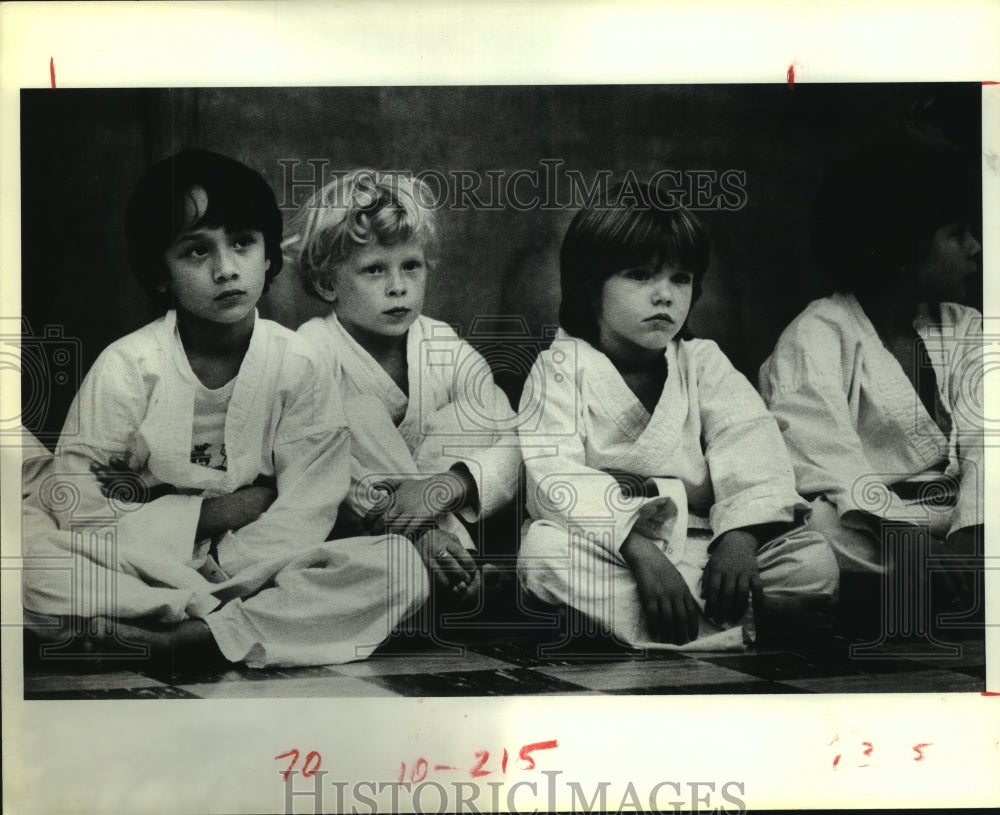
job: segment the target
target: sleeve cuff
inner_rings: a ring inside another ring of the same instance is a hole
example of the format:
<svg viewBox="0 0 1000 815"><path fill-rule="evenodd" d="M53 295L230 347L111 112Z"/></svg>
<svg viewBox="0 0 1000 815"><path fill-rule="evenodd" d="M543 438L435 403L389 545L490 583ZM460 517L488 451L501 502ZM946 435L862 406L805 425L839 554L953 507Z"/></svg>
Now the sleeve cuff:
<svg viewBox="0 0 1000 815"><path fill-rule="evenodd" d="M786 490L775 491L772 487L759 487L737 495L724 502L715 504L710 511L710 522L714 539L731 530L771 523L802 523L809 517L810 509L808 504L796 494L791 494Z"/></svg>

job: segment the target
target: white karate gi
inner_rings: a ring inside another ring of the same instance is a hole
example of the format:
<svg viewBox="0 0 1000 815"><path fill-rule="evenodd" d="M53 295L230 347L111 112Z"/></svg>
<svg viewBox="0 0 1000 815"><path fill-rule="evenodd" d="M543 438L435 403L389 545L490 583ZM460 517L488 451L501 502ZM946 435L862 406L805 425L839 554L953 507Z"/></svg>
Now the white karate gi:
<svg viewBox="0 0 1000 815"><path fill-rule="evenodd" d="M921 307L913 324L926 347L937 382L939 401L951 417L951 433L947 438L924 406L900 364L882 342L854 295L836 294L813 302L787 327L760 372L761 393L780 426L794 464L798 491L813 499L811 524L830 540L843 570L881 572L881 543L866 516L928 526L933 537L941 539L957 529L983 523L983 464L982 317L976 310L952 303L940 304L940 322L932 321L928 307ZM925 478L924 498L903 500L886 486L916 478ZM936 500L948 492L958 493L954 507Z"/></svg>
<svg viewBox="0 0 1000 815"><path fill-rule="evenodd" d="M504 392L495 384L488 362L447 324L421 315L409 329L406 342L409 396L403 393L379 363L345 330L333 312L325 318L315 318L300 326L299 333L329 366L334 381L339 383L352 436L353 481L350 504L362 515L376 502L372 486L387 478L424 476L444 472L457 463L465 464L477 485L478 508L465 507L459 514L468 522L490 515L513 499L517 485L520 454L514 429L516 417ZM471 545L463 526L454 521L444 527Z"/></svg>
<svg viewBox="0 0 1000 815"><path fill-rule="evenodd" d="M537 359L519 411L523 422L520 437L527 473L529 514L534 521L523 538L518 565L520 580L530 593L551 604L566 604L607 625L627 644L646 647L675 647L649 642L634 577L619 550L633 528L655 541L681 573L702 609L699 584L711 541L727 531L765 523L801 521L809 509L794 491L792 468L776 426L754 389L710 340L672 341L665 352L669 372L655 412L650 416L607 357L592 346L560 331L552 347ZM801 527L761 546L757 562L766 594L807 593L833 595L837 584L837 568L825 540ZM702 616L699 638L685 647L704 649L742 648L745 640L740 626L723 632ZM645 478L660 478L660 498L625 498L609 469ZM537 415L536 424L524 420Z"/></svg>
<svg viewBox="0 0 1000 815"><path fill-rule="evenodd" d="M225 657L257 666L337 663L365 657L427 598L429 587L425 570L411 568L417 552L399 535L325 543L348 487L350 461L349 438L339 398L298 336L277 324L257 317L248 349L237 376L225 419L226 471L190 463L196 377L187 360L172 312L111 345L99 357L77 393L54 457L31 460L24 491L25 553L31 560L24 574L24 607L32 613L83 616L155 617L172 623L189 617L203 617ZM277 500L255 521L218 539L218 567L207 557L208 542L195 543L202 499L226 494L251 483L261 474L276 478ZM168 483L180 491L145 504L130 502L128 494L106 500L89 468L93 462L105 464L122 458L145 486Z"/></svg>

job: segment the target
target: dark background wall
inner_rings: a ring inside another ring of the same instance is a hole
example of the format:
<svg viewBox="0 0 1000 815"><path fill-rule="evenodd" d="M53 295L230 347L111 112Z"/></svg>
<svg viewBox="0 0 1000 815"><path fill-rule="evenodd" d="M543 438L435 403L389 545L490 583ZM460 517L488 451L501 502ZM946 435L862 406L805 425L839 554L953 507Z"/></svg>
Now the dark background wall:
<svg viewBox="0 0 1000 815"><path fill-rule="evenodd" d="M131 187L150 164L183 147L203 147L231 155L263 173L289 211L310 191L307 180L324 162L327 175L359 166L440 173L453 181L456 172L495 173L504 180L519 169L542 172L541 159L557 160L590 184L604 171L619 179L630 169L641 180L662 169L746 172L746 204L736 211L713 209L699 213L712 234L713 255L703 295L692 315L696 335L713 338L751 380L786 323L810 300L828 291L808 248L809 215L816 187L827 163L870 141L909 131L966 149L977 169L980 152L980 87L975 83L948 84L635 86L26 90L21 95L23 313L37 336L48 325L75 339L83 372L107 344L156 316L126 268L122 220ZM425 312L470 332L475 317L516 314L536 337L556 321L558 302L558 245L574 210L568 206L518 208L504 201L493 209L443 207L438 211L443 238L441 264L429 282ZM73 392L73 381L56 386L42 353L40 375L24 373L24 400L35 400L26 424L47 439L59 430ZM262 313L293 328L319 311L290 274L281 274L261 305ZM517 395L518 371L503 370L503 384ZM981 308L981 285L970 287L970 304ZM564 179L557 203L566 203L569 188ZM488 201L486 181L478 196ZM530 180L518 188L530 195Z"/></svg>

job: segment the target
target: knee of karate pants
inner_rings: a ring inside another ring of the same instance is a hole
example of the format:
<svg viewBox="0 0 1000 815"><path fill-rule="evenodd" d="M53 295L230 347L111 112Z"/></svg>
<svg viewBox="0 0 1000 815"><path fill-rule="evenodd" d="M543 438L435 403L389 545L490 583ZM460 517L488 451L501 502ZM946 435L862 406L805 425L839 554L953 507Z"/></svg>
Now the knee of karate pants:
<svg viewBox="0 0 1000 815"><path fill-rule="evenodd" d="M524 526L516 564L518 580L523 590L536 599L554 605L564 605L567 601L569 590L569 567L570 557L567 530L544 521L537 521Z"/></svg>
<svg viewBox="0 0 1000 815"><path fill-rule="evenodd" d="M408 615L419 609L430 596L430 577L417 549L402 535L390 534L382 536L365 536L323 543L312 547L287 564L275 577L274 584L300 605L311 602L325 608L331 592L339 594L345 605L351 600L360 609L383 602L392 614Z"/></svg>
<svg viewBox="0 0 1000 815"><path fill-rule="evenodd" d="M765 591L775 594L803 594L835 596L839 586L840 570L834 553L825 537L817 532L805 527L800 527L787 534L767 542L758 551L758 565L760 575Z"/></svg>
<svg viewBox="0 0 1000 815"><path fill-rule="evenodd" d="M625 643L637 642L644 637L634 579L624 561L615 557L586 536L572 533L557 524L537 520L523 533L517 568L520 584L530 596L551 606L566 607L569 615L567 625L572 633L594 632L598 629L612 632Z"/></svg>
<svg viewBox="0 0 1000 815"><path fill-rule="evenodd" d="M608 591L617 574L627 567L623 559L614 555L584 536L572 533L557 524L545 521L534 521L523 534L517 562L517 570L519 581L524 590L545 603L576 605Z"/></svg>
<svg viewBox="0 0 1000 815"><path fill-rule="evenodd" d="M821 535L825 539L830 547L841 573L862 574L881 574L884 570L882 564L881 542L876 535L867 530L851 528L843 525L835 505L822 496L811 502L811 515L805 527Z"/></svg>
<svg viewBox="0 0 1000 815"><path fill-rule="evenodd" d="M392 605L397 611L400 621L410 616L420 609L431 598L432 578L419 552L411 542L401 535L392 534L385 536L389 563L389 585L387 595Z"/></svg>
<svg viewBox="0 0 1000 815"><path fill-rule="evenodd" d="M26 615L35 613L43 615L56 614L72 614L75 608L74 597L75 587L71 568L39 568L29 564L23 568L21 576L22 604Z"/></svg>

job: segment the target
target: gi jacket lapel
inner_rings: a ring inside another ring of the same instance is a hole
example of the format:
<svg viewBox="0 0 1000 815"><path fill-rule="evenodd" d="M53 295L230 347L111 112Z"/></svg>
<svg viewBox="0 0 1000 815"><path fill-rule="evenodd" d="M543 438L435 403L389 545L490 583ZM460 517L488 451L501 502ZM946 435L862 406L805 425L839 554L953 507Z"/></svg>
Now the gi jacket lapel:
<svg viewBox="0 0 1000 815"><path fill-rule="evenodd" d="M439 371L438 365L421 367L422 347L426 342L429 346L432 339L425 330L423 317L419 317L411 326L407 334L406 350L409 397L401 393L388 376L387 377L395 392L403 401L403 407L399 418L393 413L399 432L410 450L415 453L424 442L427 422L432 419L438 408L439 403L447 402L447 397L441 400L437 398L436 387ZM452 343L447 352L452 354L456 349ZM425 349L431 358L431 348Z"/></svg>
<svg viewBox="0 0 1000 815"><path fill-rule="evenodd" d="M191 463L190 456L196 388L201 386L189 363L176 327L176 313L170 310L161 323L159 341L164 357L163 371L153 388L149 410L138 431L150 452L148 465L151 473L161 480L181 488L226 493L252 482L257 476L261 458L261 448L271 415L270 405L262 403L262 399L275 395L265 377L270 352L266 328L256 316L250 345L237 376L227 413L224 433L228 470L222 471Z"/></svg>
<svg viewBox="0 0 1000 815"><path fill-rule="evenodd" d="M885 405L886 410L900 431L900 437L905 438L915 453L930 467L942 456L947 446L947 441L940 429L921 403L908 376L894 356L885 348L874 327L853 295L835 294L833 299L849 312L857 324L866 363L869 367L870 379L868 385L879 394L878 403ZM913 324L919 331L920 321L919 315Z"/></svg>
<svg viewBox="0 0 1000 815"><path fill-rule="evenodd" d="M668 373L662 392L652 415L645 408L608 357L585 341L579 340L580 371L586 375L585 386L590 394L585 403L597 402L603 418L611 420L624 438L632 442L634 449L623 453L623 460L633 459L635 455L661 455L676 444L688 402L682 392L680 371L676 343L671 342L665 351Z"/></svg>
<svg viewBox="0 0 1000 815"><path fill-rule="evenodd" d="M231 478L229 485L233 489L253 482L260 473L263 441L272 438L269 425L275 412L280 413L280 406L272 402L281 399L277 385L281 362L277 357L277 346L271 340L270 324L255 315L254 328L249 347L236 378L225 422L225 439L227 455L227 472Z"/></svg>
<svg viewBox="0 0 1000 815"><path fill-rule="evenodd" d="M327 325L334 335L341 376L358 394L377 396L386 406L394 423L399 424L406 413L409 400L382 367L348 332L339 321L335 314L331 313L326 319ZM407 354L409 362L409 337Z"/></svg>

